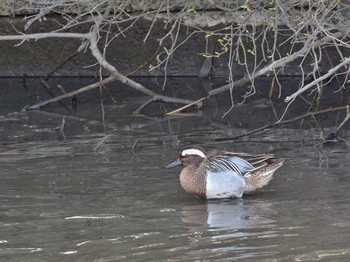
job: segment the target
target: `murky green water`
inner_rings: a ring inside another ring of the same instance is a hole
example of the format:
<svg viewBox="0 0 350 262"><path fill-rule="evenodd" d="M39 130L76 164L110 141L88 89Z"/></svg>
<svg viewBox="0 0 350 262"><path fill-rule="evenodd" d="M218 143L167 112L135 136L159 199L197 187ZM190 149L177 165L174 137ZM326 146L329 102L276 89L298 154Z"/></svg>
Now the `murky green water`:
<svg viewBox="0 0 350 262"><path fill-rule="evenodd" d="M103 121L100 101L83 100L76 115L53 110L56 114L47 114L38 112L16 113L8 107L4 107L0 121L1 138L0 161L1 170L0 183L0 257L2 261L116 261L120 260L147 261L349 261L350 255L349 239L350 231L350 154L348 146L342 142L321 147L317 146L320 136L328 132L332 127L307 129L281 128L233 141L232 136L245 132L244 124L247 118L243 116L240 124L229 118L220 118L227 108L219 108L216 112L214 105L206 105L202 114L194 116L170 118L134 118L123 111L135 109L141 101L132 96L118 97L120 104L114 105L106 100L104 105L105 121ZM260 193L237 200L206 201L194 198L183 191L178 182L179 169L167 170L162 167L176 158L179 148L189 144L200 144L206 147L254 153L272 152L287 159L284 166L277 171L273 180ZM65 135L55 129L62 122L62 115L66 115ZM247 103L246 112L258 112L257 105ZM343 138L349 140L349 131L345 128L342 133ZM107 140L95 152L94 148L107 136Z"/></svg>

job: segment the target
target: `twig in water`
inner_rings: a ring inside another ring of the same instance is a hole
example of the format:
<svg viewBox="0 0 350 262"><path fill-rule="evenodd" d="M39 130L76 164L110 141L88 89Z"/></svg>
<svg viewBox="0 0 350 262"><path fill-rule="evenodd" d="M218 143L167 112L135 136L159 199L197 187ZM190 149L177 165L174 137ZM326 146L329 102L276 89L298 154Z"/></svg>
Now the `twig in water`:
<svg viewBox="0 0 350 262"><path fill-rule="evenodd" d="M135 152L135 149L137 145L138 140L135 140L134 144L133 145L131 150L133 151L131 152Z"/></svg>
<svg viewBox="0 0 350 262"><path fill-rule="evenodd" d="M26 109L29 110L37 110L41 107L51 103L59 101L66 98L72 97L79 94L98 87L101 85L106 84L115 80L115 76L111 76L106 78L101 81L97 82L81 88L77 90L58 96L44 101L33 105L31 105Z"/></svg>
<svg viewBox="0 0 350 262"><path fill-rule="evenodd" d="M61 128L60 126L60 131L64 131L66 121L65 123L65 114L62 119Z"/></svg>
<svg viewBox="0 0 350 262"><path fill-rule="evenodd" d="M197 104L207 98L208 97L202 97L202 98L191 103L182 107L167 113L164 115L172 115L177 114L186 109L192 106Z"/></svg>
<svg viewBox="0 0 350 262"><path fill-rule="evenodd" d="M349 105L345 105L347 106L344 106L322 110L315 112L309 112L303 115L290 119L282 121L272 123L253 130L243 134L235 136L231 139L235 139L251 135L262 131L266 129L284 124L287 124L312 116L312 117L320 114L342 110L348 109Z"/></svg>
<svg viewBox="0 0 350 262"><path fill-rule="evenodd" d="M347 112L346 116L342 122L337 128L335 132L336 133L340 130L345 123L350 119L350 108L348 104L347 108Z"/></svg>
<svg viewBox="0 0 350 262"><path fill-rule="evenodd" d="M62 119L61 125L55 128L55 130L58 130L62 132L63 130L64 132L65 124L65 114Z"/></svg>
<svg viewBox="0 0 350 262"><path fill-rule="evenodd" d="M64 131L65 127L65 123L66 125L65 118L65 114L62 119L61 125L55 128L55 130L56 130L60 131L62 135L64 140L66 140L65 129Z"/></svg>
<svg viewBox="0 0 350 262"><path fill-rule="evenodd" d="M98 144L94 149L94 151L97 151L104 143L105 145L105 141L112 135L109 134L105 136Z"/></svg>
<svg viewBox="0 0 350 262"><path fill-rule="evenodd" d="M338 136L338 132L350 118L350 108L348 104L347 109L347 113L344 119L341 124L337 127L335 131L328 134L320 144L328 142L332 142L337 141L335 142L341 141L345 142L348 146L349 143L344 139Z"/></svg>

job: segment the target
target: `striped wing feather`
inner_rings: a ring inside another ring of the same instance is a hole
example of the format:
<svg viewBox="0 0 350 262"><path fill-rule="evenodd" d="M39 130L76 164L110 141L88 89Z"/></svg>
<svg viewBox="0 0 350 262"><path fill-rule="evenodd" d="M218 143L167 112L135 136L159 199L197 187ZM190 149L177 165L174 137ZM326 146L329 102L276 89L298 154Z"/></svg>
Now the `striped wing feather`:
<svg viewBox="0 0 350 262"><path fill-rule="evenodd" d="M223 154L217 155L214 157L209 159L209 164L208 169L212 172L228 171L232 171L241 176L243 176L253 171L257 172L262 169L268 165L272 165L281 161L275 157L271 154L266 154L254 155L243 153L224 152Z"/></svg>

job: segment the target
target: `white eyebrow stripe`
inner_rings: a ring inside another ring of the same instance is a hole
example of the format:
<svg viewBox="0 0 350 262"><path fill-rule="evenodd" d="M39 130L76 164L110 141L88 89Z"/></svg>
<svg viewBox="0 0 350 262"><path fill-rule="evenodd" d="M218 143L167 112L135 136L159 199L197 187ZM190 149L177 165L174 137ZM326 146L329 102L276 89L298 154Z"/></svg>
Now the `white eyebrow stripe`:
<svg viewBox="0 0 350 262"><path fill-rule="evenodd" d="M186 149L182 151L181 154L182 156L191 155L195 155L199 156L203 158L206 158L205 154L200 150L198 149Z"/></svg>

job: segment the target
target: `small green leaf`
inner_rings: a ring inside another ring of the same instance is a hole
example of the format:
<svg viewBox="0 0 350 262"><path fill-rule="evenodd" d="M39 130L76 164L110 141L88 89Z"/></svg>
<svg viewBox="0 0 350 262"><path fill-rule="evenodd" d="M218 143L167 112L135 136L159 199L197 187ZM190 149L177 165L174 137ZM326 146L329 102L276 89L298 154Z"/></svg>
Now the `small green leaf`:
<svg viewBox="0 0 350 262"><path fill-rule="evenodd" d="M149 72L154 70L156 68L154 66L150 64L149 67Z"/></svg>
<svg viewBox="0 0 350 262"><path fill-rule="evenodd" d="M211 31L210 33L206 33L205 38L207 39L213 35L213 33Z"/></svg>
<svg viewBox="0 0 350 262"><path fill-rule="evenodd" d="M192 12L196 12L196 8L197 6L195 2L193 2L190 7L188 11L189 13Z"/></svg>

